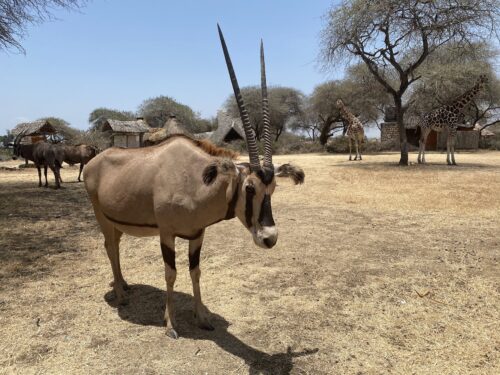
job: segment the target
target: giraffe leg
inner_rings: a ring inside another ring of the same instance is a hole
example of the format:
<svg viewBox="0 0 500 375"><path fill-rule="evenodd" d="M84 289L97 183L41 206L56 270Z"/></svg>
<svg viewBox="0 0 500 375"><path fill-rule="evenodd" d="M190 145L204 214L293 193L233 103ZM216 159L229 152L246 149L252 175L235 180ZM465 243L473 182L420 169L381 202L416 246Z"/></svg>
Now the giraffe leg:
<svg viewBox="0 0 500 375"><path fill-rule="evenodd" d="M453 129L451 138L450 143L451 141L451 159L452 165L457 165L455 159L454 152L455 154L455 147L457 132L456 134L456 129Z"/></svg>
<svg viewBox="0 0 500 375"><path fill-rule="evenodd" d="M422 162L422 158L421 160L422 154L422 146L423 142L422 135L422 127L421 129L421 135L419 141L419 148L418 159L417 157L418 164L421 164Z"/></svg>
<svg viewBox="0 0 500 375"><path fill-rule="evenodd" d="M446 139L446 163L449 165L451 165L450 151L451 145L451 134L448 133L448 137Z"/></svg>
<svg viewBox="0 0 500 375"><path fill-rule="evenodd" d="M352 159L352 151L351 153L352 143L351 145L352 141L350 137L349 138L349 161L353 160Z"/></svg>
<svg viewBox="0 0 500 375"><path fill-rule="evenodd" d="M361 149L361 143L363 142L363 138L361 135L358 144L359 142L359 160L362 160Z"/></svg>
<svg viewBox="0 0 500 375"><path fill-rule="evenodd" d="M424 164L426 163L425 156L425 150L427 138L430 133L431 129L429 128L427 128L422 131L421 139L420 139L422 154L421 163Z"/></svg>

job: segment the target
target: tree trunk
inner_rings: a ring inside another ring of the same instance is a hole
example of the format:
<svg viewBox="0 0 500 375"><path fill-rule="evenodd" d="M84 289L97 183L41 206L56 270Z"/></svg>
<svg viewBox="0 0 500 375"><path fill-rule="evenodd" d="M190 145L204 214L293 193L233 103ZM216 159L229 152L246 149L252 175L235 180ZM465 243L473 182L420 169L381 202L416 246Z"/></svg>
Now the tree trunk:
<svg viewBox="0 0 500 375"><path fill-rule="evenodd" d="M403 110L401 97L395 97L396 117L399 129L400 143L401 154L400 158L399 165L405 165L405 166L409 165L408 152L408 146L406 134L406 130L404 122L404 110Z"/></svg>

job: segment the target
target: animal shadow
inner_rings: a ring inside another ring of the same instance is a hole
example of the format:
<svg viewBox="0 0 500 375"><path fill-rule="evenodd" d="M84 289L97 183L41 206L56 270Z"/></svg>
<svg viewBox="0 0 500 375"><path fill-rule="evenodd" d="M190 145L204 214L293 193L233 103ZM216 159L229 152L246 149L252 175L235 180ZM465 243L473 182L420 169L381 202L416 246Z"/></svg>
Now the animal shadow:
<svg viewBox="0 0 500 375"><path fill-rule="evenodd" d="M177 323L177 330L181 337L197 340L210 340L227 352L244 360L249 367L249 375L276 375L288 375L293 368L293 358L311 355L319 351L316 349L308 349L298 352L293 352L289 346L284 353L270 354L258 350L246 344L228 331L230 323L220 315L212 313L211 321L216 330L208 332L197 327L193 315L193 296L175 291L174 301ZM116 307L121 319L140 325L163 327L163 317L166 300L166 292L148 285L135 284L130 286L128 293L128 304L124 306L116 306L112 301L113 291L107 292L104 298L110 306Z"/></svg>

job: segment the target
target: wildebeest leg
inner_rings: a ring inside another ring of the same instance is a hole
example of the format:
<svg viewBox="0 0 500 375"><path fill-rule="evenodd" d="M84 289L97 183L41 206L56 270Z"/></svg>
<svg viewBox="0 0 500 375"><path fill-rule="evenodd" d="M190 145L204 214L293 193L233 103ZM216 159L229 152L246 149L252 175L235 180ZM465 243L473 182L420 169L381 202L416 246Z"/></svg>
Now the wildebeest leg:
<svg viewBox="0 0 500 375"><path fill-rule="evenodd" d="M45 187L48 187L47 172L47 165L44 165L44 169L45 183Z"/></svg>
<svg viewBox="0 0 500 375"><path fill-rule="evenodd" d="M167 335L172 338L177 339L178 335L175 329L176 324L174 314L173 298L174 292L174 286L176 278L175 253L175 238L168 234L164 234L160 233L161 248L165 269L165 278L167 286L167 295L165 312L164 317Z"/></svg>
<svg viewBox="0 0 500 375"><path fill-rule="evenodd" d="M79 175L78 176L78 181L81 182L81 176L84 165L83 163L80 163Z"/></svg>
<svg viewBox="0 0 500 375"><path fill-rule="evenodd" d="M41 172L41 168L38 164L36 167L37 167L39 180L39 187L43 186L42 185Z"/></svg>
<svg viewBox="0 0 500 375"><path fill-rule="evenodd" d="M200 277L201 273L199 265L200 255L204 236L204 232L196 239L189 241L189 265L194 297L194 312L197 323L200 328L208 330L213 330L214 328L210 323L209 317L210 313L203 303L202 304L200 289Z"/></svg>
<svg viewBox="0 0 500 375"><path fill-rule="evenodd" d="M60 177L59 168L56 166L52 166L51 164L50 168L52 171L53 172L56 186L56 190L58 188L60 188Z"/></svg>

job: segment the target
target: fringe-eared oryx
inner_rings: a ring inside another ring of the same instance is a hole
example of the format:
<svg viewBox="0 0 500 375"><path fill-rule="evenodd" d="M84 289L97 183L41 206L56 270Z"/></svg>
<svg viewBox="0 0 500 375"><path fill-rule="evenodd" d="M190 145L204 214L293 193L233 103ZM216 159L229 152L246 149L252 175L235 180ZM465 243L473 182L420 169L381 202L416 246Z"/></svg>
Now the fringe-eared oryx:
<svg viewBox="0 0 500 375"><path fill-rule="evenodd" d="M110 260L114 277L114 289L118 302L122 302L128 287L121 273L119 257L119 244L122 233L137 236L160 236L160 243L165 266L165 275L167 287L167 299L165 315L167 334L172 337L177 337L172 298L176 278L175 237L189 239L189 265L193 288L195 316L200 327L211 330L208 309L203 305L200 294L200 272L199 263L205 228L220 221L237 217L252 235L255 243L262 248L272 248L276 243L278 235L271 209L271 197L276 185L275 176L288 175L297 183L303 183L305 173L299 168L288 165L275 168L272 163L272 154L263 50L261 45L261 56L264 135L264 159L261 167L255 136L251 127L225 43L219 27L220 39L246 134L250 163L238 163L227 157L228 150L220 149L206 142L193 140L184 136L172 136L161 143L150 147L131 149L111 148L98 155L88 163L84 171L84 181L98 222L104 235L106 251Z"/></svg>

